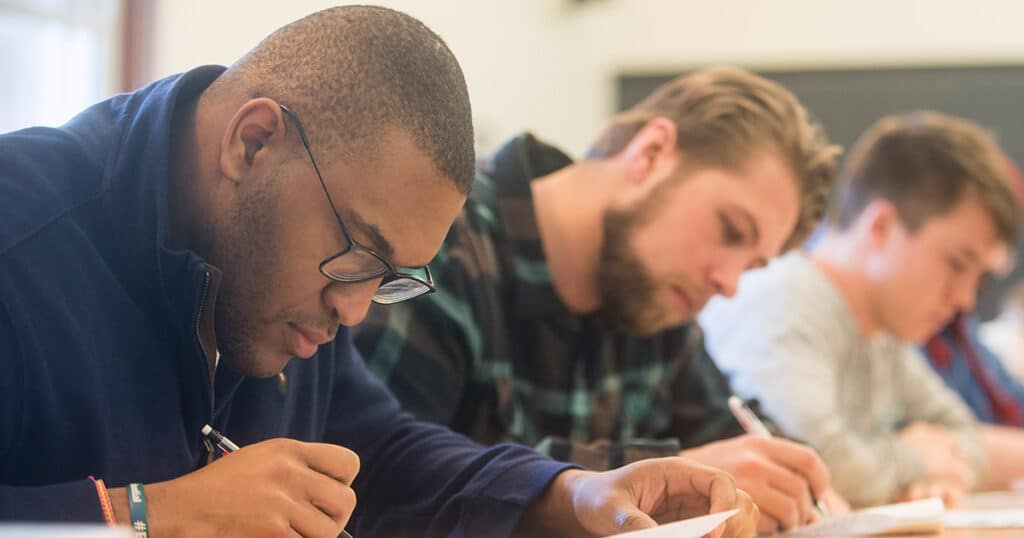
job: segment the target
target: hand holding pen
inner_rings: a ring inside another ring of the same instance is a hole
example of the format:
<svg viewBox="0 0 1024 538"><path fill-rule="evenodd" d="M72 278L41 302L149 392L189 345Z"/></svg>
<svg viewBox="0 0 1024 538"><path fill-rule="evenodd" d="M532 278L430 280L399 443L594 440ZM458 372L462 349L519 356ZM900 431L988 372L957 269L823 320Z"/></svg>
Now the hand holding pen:
<svg viewBox="0 0 1024 538"><path fill-rule="evenodd" d="M298 459L306 470L297 472L289 466L279 470L289 474L289 480L283 483L270 476L268 484L271 488L287 489L290 485L294 490L298 481L305 492L302 501L306 509L294 510L285 510L289 528L303 536L339 536L343 538L353 538L344 529L355 505L355 494L349 486L358 471L358 457L350 450L335 445L319 443L306 443L285 439L274 439L252 445L246 450L247 454L282 451L288 460ZM240 447L209 425L204 425L201 432L211 443L227 454L238 451ZM240 455L226 458L225 462L238 459ZM259 528L259 524L249 521L253 527ZM275 472L272 465L270 471Z"/></svg>
<svg viewBox="0 0 1024 538"><path fill-rule="evenodd" d="M739 397L733 395L728 398L728 403L730 410L745 431L750 434L765 438L773 438L771 432L757 416ZM829 518L829 513L823 502L819 499L815 498L813 491L810 491L811 498L816 509L823 518Z"/></svg>
<svg viewBox="0 0 1024 538"><path fill-rule="evenodd" d="M353 512L357 498L350 485L359 470L359 458L350 450L333 444L309 443L286 439L274 439L252 444L241 450L210 427L208 437L224 451L233 453L195 471L171 480L145 485L150 536L209 536L246 538L265 535L340 536ZM123 496L123 489L116 491Z"/></svg>

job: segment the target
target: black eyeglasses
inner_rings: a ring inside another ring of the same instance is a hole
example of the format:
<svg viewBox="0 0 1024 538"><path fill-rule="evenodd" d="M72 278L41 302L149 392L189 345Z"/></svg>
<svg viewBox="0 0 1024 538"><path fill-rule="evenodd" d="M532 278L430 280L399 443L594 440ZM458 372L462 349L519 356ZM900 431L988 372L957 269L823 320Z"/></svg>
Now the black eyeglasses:
<svg viewBox="0 0 1024 538"><path fill-rule="evenodd" d="M380 304L391 304L410 299L435 291L435 286L429 267L425 266L421 268L407 270L422 271L423 276L399 270L382 256L373 250L358 243L353 239L331 197L312 152L305 131L297 115L285 106L278 104L283 112L293 121L325 195L348 244L344 250L324 260L319 267L321 273L331 280L342 283L356 283L383 277L381 284L373 297L373 301Z"/></svg>

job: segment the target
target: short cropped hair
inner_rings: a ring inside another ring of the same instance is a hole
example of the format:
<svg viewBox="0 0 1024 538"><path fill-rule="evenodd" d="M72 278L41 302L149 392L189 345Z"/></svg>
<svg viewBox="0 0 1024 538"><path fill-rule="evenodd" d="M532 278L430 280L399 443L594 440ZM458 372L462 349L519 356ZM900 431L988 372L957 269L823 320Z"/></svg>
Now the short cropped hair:
<svg viewBox="0 0 1024 538"><path fill-rule="evenodd" d="M1005 155L988 132L973 122L936 112L920 111L903 115L888 116L878 121L862 135L844 163L836 192L829 209L829 225L841 230L851 225L872 201L883 199L889 201L896 209L905 226L913 232L928 219L948 212L967 195L974 195L992 220L1001 239L1010 245L1016 241L1020 216Z"/></svg>
<svg viewBox="0 0 1024 538"><path fill-rule="evenodd" d="M278 29L238 61L210 87L215 92L219 86L246 90L249 98L270 97L289 107L300 117L312 144L322 149L325 162L337 157L352 159L384 158L375 152L380 137L394 128L408 134L417 148L429 156L439 172L453 181L459 192L468 194L473 180L475 159L471 109L464 77L457 60L441 38L416 19L391 9L366 6L343 6L320 11Z"/></svg>

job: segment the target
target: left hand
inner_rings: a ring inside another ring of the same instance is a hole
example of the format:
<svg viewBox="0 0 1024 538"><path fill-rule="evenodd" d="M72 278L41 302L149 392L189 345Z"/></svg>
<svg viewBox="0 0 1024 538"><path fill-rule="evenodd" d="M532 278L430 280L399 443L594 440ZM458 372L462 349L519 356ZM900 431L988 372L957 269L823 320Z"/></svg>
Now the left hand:
<svg viewBox="0 0 1024 538"><path fill-rule="evenodd" d="M926 479L908 485L903 491L895 500L895 502L905 502L935 497L941 498L946 508L954 509L959 507L961 501L966 491L960 484L947 481L931 479Z"/></svg>
<svg viewBox="0 0 1024 538"><path fill-rule="evenodd" d="M576 470L565 471L557 477L547 491L525 514L522 524L529 528L553 531L560 535L581 535L601 536L654 527L659 524L738 508L739 512L709 535L713 538L747 538L755 535L759 511L746 493L736 488L734 479L726 472L679 457L669 457L639 461L621 468L600 473Z"/></svg>

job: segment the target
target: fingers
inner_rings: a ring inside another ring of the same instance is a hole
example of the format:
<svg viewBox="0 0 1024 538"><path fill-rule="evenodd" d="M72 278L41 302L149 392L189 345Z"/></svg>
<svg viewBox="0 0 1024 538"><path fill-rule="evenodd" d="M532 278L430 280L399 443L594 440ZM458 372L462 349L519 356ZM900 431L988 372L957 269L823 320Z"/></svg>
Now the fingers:
<svg viewBox="0 0 1024 538"><path fill-rule="evenodd" d="M825 504L831 517L836 517L848 514L852 510L849 504L834 488L830 487L821 499Z"/></svg>
<svg viewBox="0 0 1024 538"><path fill-rule="evenodd" d="M733 509L737 503L737 489L734 478L729 474L722 471L701 466L701 469L691 476L691 482L697 492L705 495L708 499L710 507L709 512L713 513Z"/></svg>
<svg viewBox="0 0 1024 538"><path fill-rule="evenodd" d="M740 512L728 520L725 525L721 526L712 533L712 536L719 538L748 538L755 535L755 533L759 527L759 517L760 515L758 507L747 493L741 490L737 490L735 506Z"/></svg>
<svg viewBox="0 0 1024 538"><path fill-rule="evenodd" d="M305 482L305 496L313 506L337 522L340 527L346 525L356 505L356 496L354 490L340 482L310 469L309 475Z"/></svg>
<svg viewBox="0 0 1024 538"><path fill-rule="evenodd" d="M767 511L763 511L760 516L757 526L757 530L758 534L765 535L778 533L782 531L783 527L782 523L770 515L769 515ZM756 505L760 508L761 508L761 505Z"/></svg>
<svg viewBox="0 0 1024 538"><path fill-rule="evenodd" d="M830 484L830 475L828 469L815 451L810 447L788 440L777 438L758 438L754 445L764 456L785 467L807 482L816 496L823 496Z"/></svg>
<svg viewBox="0 0 1024 538"><path fill-rule="evenodd" d="M347 485L351 484L360 469L360 461L358 455L346 448L332 444L320 443L297 443L297 447L300 456L310 468L318 472L331 477Z"/></svg>
<svg viewBox="0 0 1024 538"><path fill-rule="evenodd" d="M959 508L962 500L965 493L963 489L957 488L945 488L943 491L941 496L947 509L954 509Z"/></svg>
<svg viewBox="0 0 1024 538"><path fill-rule="evenodd" d="M754 492L741 485L745 491L749 493L763 514L764 523L761 528L770 531L791 529L801 525L806 521L800 508L795 499L779 491L763 485ZM770 529L769 526L776 527Z"/></svg>
<svg viewBox="0 0 1024 538"><path fill-rule="evenodd" d="M620 510L615 516L615 526L623 532L652 528L658 526L657 522L647 514L636 508Z"/></svg>
<svg viewBox="0 0 1024 538"><path fill-rule="evenodd" d="M813 515L813 505L808 482L800 475L771 461L764 460L759 471L750 477L737 478L741 488L748 492L763 511L773 516L784 524L784 530L805 524Z"/></svg>
<svg viewBox="0 0 1024 538"><path fill-rule="evenodd" d="M292 512L288 515L291 528L301 536L306 538L319 537L327 537L336 538L344 527L334 519L315 507L307 503L298 502L293 505Z"/></svg>
<svg viewBox="0 0 1024 538"><path fill-rule="evenodd" d="M914 483L907 487L901 497L901 500L909 501L935 497L940 497L948 508L953 508L958 506L965 492L963 488L948 482L929 480Z"/></svg>
<svg viewBox="0 0 1024 538"><path fill-rule="evenodd" d="M733 476L722 470L701 464L685 458L669 457L638 462L622 469L632 469L642 474L654 473L664 485L663 496L669 497L695 495L706 498L711 512L729 510L735 507L736 499L736 485Z"/></svg>

